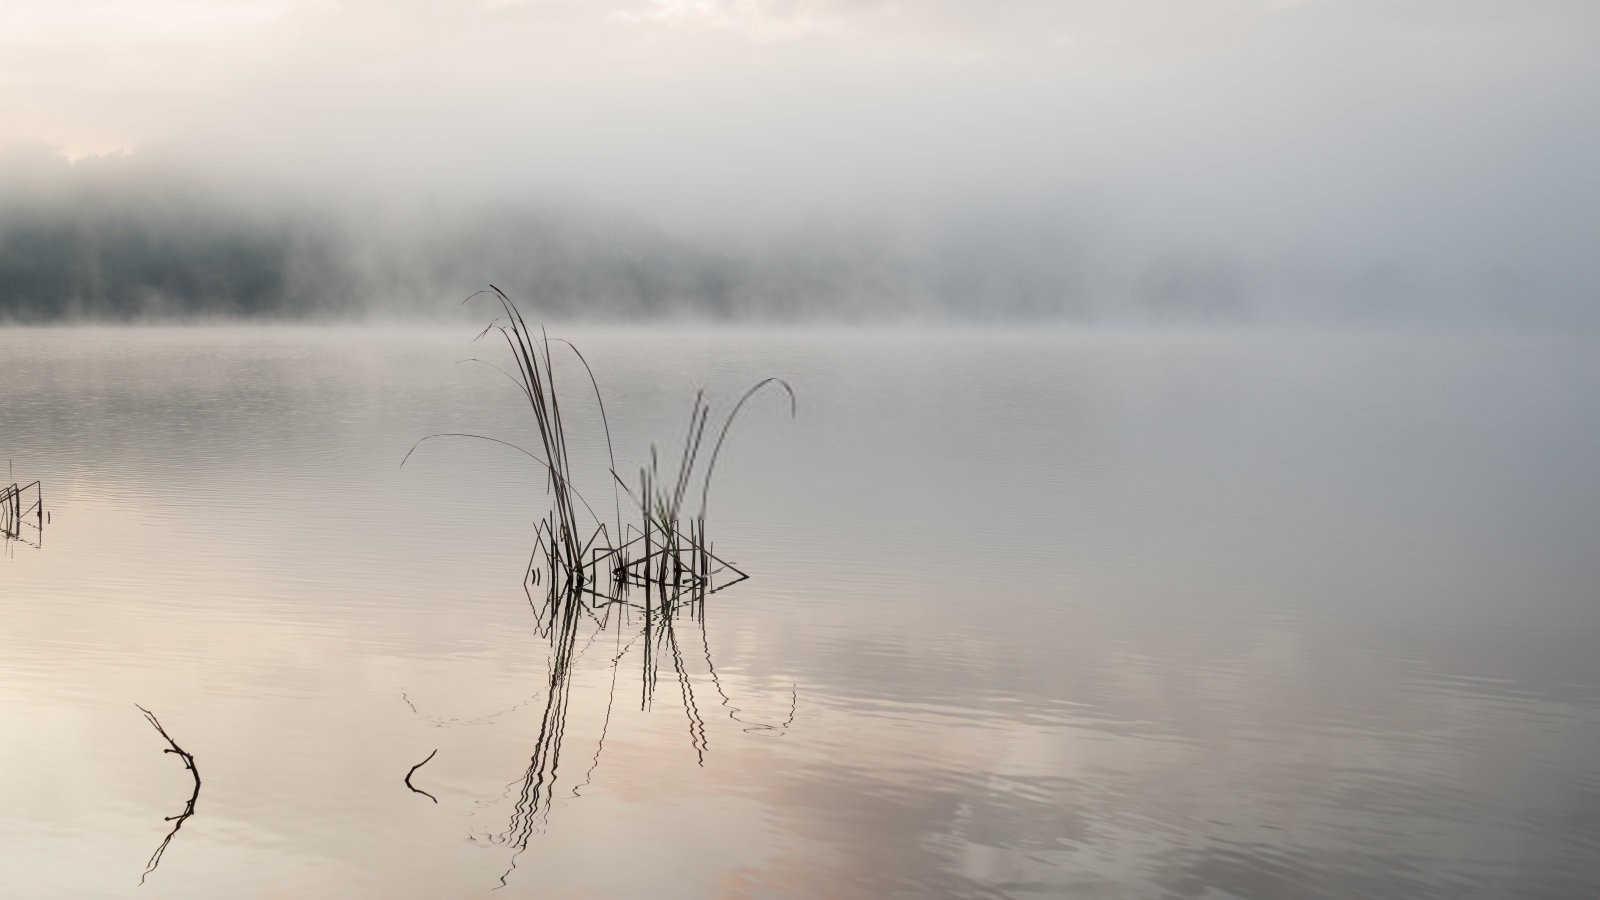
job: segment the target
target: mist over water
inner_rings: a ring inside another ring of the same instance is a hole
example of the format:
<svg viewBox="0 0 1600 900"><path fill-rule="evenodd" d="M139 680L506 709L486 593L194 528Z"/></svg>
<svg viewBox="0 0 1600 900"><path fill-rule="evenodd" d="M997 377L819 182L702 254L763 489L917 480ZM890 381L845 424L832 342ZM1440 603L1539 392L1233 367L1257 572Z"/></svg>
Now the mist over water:
<svg viewBox="0 0 1600 900"><path fill-rule="evenodd" d="M518 583L548 498L538 467L502 446L432 443L397 465L419 435L449 430L535 440L518 392L493 370L460 363L471 326L443 329L308 328L38 329L0 331L19 397L0 408L18 477L42 473L52 517L40 548L9 545L0 572L6 627L1 657L0 842L11 849L0 891L14 897L439 896L517 896L1161 896L1582 897L1599 891L1600 663L1594 652L1600 366L1588 339L1232 334L949 333L606 329L573 332L604 386L620 466L674 452L696 384L720 405L761 374L784 372L801 398L794 420L780 395L756 399L731 437L711 503L717 552L752 573L661 642L661 678L649 704L641 693L643 615L580 623L558 713L550 716L551 650ZM596 410L575 389L564 404L581 491L607 514L605 441ZM133 703L148 706L203 774L197 804L144 886L140 874L194 786ZM576 359L558 359L556 378L583 385Z"/></svg>

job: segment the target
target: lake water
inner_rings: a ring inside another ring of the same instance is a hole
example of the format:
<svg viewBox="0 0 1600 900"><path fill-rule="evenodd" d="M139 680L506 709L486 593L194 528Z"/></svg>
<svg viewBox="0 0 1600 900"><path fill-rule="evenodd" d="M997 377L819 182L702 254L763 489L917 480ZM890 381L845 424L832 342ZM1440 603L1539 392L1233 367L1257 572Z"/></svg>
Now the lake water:
<svg viewBox="0 0 1600 900"><path fill-rule="evenodd" d="M39 546L11 540L0 557L0 896L21 898L160 897L782 896L1588 897L1600 894L1600 346L1581 338L1214 333L562 330L583 348L604 390L620 470L634 478L653 441L675 462L695 389L706 386L717 416L756 378L784 375L799 396L793 420L780 393L757 394L729 435L708 505L715 551L751 575L675 623L645 685L643 626L635 613L582 624L559 703L553 703L551 651L521 586L536 521L548 510L543 473L523 456L480 440L413 442L436 431L536 440L527 408L500 374L465 357L502 361L503 347L470 343L474 327L0 330L0 458L21 482L41 478L49 517ZM556 355L580 491L605 518L614 510L603 437L580 366ZM144 887L140 876L193 791L193 778L134 704L146 706L196 763L203 786Z"/></svg>

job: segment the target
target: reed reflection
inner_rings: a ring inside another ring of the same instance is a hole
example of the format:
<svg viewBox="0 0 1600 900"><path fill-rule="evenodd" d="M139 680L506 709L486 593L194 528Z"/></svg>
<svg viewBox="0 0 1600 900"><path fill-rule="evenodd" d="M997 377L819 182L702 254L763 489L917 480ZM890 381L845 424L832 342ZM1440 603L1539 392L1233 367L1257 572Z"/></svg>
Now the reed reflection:
<svg viewBox="0 0 1600 900"><path fill-rule="evenodd" d="M622 663L637 650L640 710L650 710L664 682L674 686L684 715L684 734L698 765L705 766L711 744L699 694L704 692L686 661L697 650L706 663L705 672L724 712L746 733L784 734L794 721L798 694L792 686L788 713L781 722L761 722L745 717L729 695L717 673L706 620L707 597L747 576L720 559L706 574L679 576L679 588L673 589L671 559L658 552L627 566L607 566L616 550L591 556L589 587L579 590L569 581L562 589L548 592L537 610L542 632L551 642L550 664L540 725L526 769L502 797L513 798L511 815L503 829L485 838L489 843L512 848L512 857L499 882L504 887L533 838L546 829L557 797L561 756L574 692L576 663L609 636L612 650L607 666L610 671L599 735L581 780L572 786L567 796L580 798L600 768L616 702ZM549 584L561 574L544 567L529 572L529 583ZM723 572L732 573L724 584L715 580ZM699 554L699 548L683 547L685 555ZM698 649L688 642L699 639Z"/></svg>

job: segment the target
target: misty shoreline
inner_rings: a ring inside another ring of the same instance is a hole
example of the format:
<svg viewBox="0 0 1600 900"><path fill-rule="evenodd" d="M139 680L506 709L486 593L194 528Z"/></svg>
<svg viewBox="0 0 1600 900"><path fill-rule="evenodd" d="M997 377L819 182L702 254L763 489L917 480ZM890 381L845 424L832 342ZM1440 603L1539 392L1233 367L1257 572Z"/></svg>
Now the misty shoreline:
<svg viewBox="0 0 1600 900"><path fill-rule="evenodd" d="M801 323L1062 323L1144 327L1285 324L1335 328L1502 327L1540 331L1600 326L1582 259L1541 260L1566 253L1558 243L1531 254L1520 244L1489 255L1428 240L1400 246L1320 242L1290 230L1271 237L1287 249L1267 253L1242 235L1185 235L1081 202L1068 191L929 206L918 211L838 212L717 225L668 219L524 190L486 201L374 188L322 195L287 188L274 192L252 179L197 178L151 157L121 156L68 162L56 153L0 150L0 322L97 321L450 319L459 299L493 281L546 320Z"/></svg>

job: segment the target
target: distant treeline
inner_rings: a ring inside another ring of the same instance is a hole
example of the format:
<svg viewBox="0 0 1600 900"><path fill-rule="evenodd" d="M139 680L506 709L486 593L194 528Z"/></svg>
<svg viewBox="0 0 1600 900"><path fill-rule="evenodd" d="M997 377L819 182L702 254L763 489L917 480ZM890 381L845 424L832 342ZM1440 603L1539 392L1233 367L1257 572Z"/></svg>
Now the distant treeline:
<svg viewBox="0 0 1600 900"><path fill-rule="evenodd" d="M133 214L90 209L71 216L0 214L0 317L25 320L85 316L119 318L147 316L238 315L298 315L326 308L341 299L319 290L303 277L313 271L336 272L337 239L325 231L228 220L202 215L180 220L146 221Z"/></svg>
<svg viewBox="0 0 1600 900"><path fill-rule="evenodd" d="M470 203L405 194L346 196L209 181L112 159L68 165L58 157L8 158L0 153L0 322L138 318L436 315L453 310L455 300L489 282L501 285L543 318L630 320L675 317L777 321L890 319L1150 321L1511 321L1565 324L1600 319L1594 304L1560 279L1542 284L1540 274L1452 256L1444 267L1397 256L1253 257L1229 249L1225 234L1208 243L1141 240L1102 221L1081 220L1060 200L942 211L924 218L808 220L802 223L675 227L574 205L521 198Z"/></svg>
<svg viewBox="0 0 1600 900"><path fill-rule="evenodd" d="M1089 318L1098 290L1089 264L1096 236L1053 209L978 210L897 224L856 218L712 227L657 225L643 218L525 197L474 202L402 191L321 193L303 186L275 186L126 157L91 158L72 165L50 152L0 152L0 321L211 316L273 317L436 314L487 282L499 283L544 316L603 319L679 316L760 320L898 318ZM1224 262L1203 258L1180 260L1137 288L1151 310L1191 307L1208 315L1239 313L1242 283Z"/></svg>
<svg viewBox="0 0 1600 900"><path fill-rule="evenodd" d="M291 316L439 310L461 293L492 279L536 304L544 314L596 318L683 315L723 318L873 317L920 313L1049 316L1064 311L1075 286L1061 248L1043 247L1037 239L996 246L994 237L969 236L980 243L909 249L881 234L864 229L824 229L726 245L686 238L624 220L603 220L579 213L502 209L432 220L407 214L400 223L297 211L264 212L190 200L145 207L90 197L62 205L19 204L0 210L0 318L23 321L73 317Z"/></svg>

